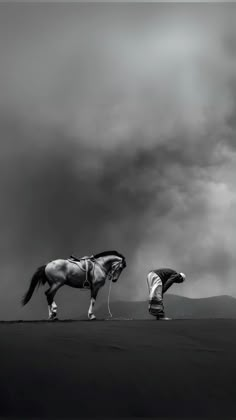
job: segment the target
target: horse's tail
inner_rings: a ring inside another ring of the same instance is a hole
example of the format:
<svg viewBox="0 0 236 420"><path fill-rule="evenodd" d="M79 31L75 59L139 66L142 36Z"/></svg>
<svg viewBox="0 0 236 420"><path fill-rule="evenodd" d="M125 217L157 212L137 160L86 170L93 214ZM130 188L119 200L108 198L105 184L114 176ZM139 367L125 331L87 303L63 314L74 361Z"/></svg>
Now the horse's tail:
<svg viewBox="0 0 236 420"><path fill-rule="evenodd" d="M31 280L31 282L28 290L24 296L23 297L22 301L22 305L26 305L28 303L32 296L35 288L38 284L38 288L41 285L46 283L47 279L46 275L45 270L46 265L42 265L44 266L40 266L34 274Z"/></svg>

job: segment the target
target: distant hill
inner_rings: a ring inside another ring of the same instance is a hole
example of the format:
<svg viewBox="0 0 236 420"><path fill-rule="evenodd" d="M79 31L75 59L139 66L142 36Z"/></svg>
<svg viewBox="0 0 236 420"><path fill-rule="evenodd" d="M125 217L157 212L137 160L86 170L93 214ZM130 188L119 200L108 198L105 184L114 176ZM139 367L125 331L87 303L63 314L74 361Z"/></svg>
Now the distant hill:
<svg viewBox="0 0 236 420"><path fill-rule="evenodd" d="M164 300L166 315L172 318L176 318L180 319L187 318L197 319L204 318L236 318L236 299L226 295L194 299L171 294L166 294ZM129 318L136 319L150 319L152 318L148 312L148 305L147 301L110 301L110 307L113 317ZM98 317L108 317L107 303L102 303L99 307L99 304L96 309L96 313Z"/></svg>

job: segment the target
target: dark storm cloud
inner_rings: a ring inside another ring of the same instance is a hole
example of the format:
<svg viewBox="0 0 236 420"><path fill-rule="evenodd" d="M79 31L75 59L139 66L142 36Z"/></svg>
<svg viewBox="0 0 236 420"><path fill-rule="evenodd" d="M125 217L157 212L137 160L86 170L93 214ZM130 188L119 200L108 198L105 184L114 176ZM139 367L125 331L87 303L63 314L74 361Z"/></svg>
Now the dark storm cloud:
<svg viewBox="0 0 236 420"><path fill-rule="evenodd" d="M1 314L5 315L12 299L15 303L26 287L25 281L36 267L46 260L74 252L80 255L114 248L126 255L129 264L114 292L114 296L125 298L146 298L145 277L148 269L161 265L167 265L187 273L190 281L180 291L191 296L202 296L220 293L235 293L234 280L235 266L233 251L236 245L232 229L235 223L234 206L236 198L234 190L235 168L235 71L236 65L234 43L236 36L233 19L236 11L233 5L166 5L162 4L138 5L64 5L1 5L0 42L1 66L0 80L1 188L2 204L0 209L2 262L2 292L7 298Z"/></svg>

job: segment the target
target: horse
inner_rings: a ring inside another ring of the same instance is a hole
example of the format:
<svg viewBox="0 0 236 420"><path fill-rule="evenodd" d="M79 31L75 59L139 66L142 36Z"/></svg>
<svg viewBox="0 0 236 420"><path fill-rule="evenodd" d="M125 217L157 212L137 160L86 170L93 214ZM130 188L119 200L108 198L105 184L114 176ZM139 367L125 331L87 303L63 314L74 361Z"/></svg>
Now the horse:
<svg viewBox="0 0 236 420"><path fill-rule="evenodd" d="M88 320L95 320L96 317L93 311L99 289L104 285L107 278L113 282L117 281L121 273L126 266L126 261L123 255L116 251L105 251L95 255L78 258L73 256L73 255L66 259L59 259L53 260L46 264L39 267L33 275L28 290L22 300L22 306L26 305L32 297L35 287L48 283L49 287L45 292L47 300L49 315L48 320L52 321L57 320L57 306L54 300L55 294L62 286L66 285L79 289L90 290L91 294L88 312Z"/></svg>

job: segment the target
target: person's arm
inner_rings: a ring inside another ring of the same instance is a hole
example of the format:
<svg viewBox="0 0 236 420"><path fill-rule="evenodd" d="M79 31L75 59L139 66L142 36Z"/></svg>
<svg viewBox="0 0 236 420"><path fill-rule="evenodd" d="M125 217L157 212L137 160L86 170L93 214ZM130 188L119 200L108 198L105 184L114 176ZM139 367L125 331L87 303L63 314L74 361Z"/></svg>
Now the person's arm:
<svg viewBox="0 0 236 420"><path fill-rule="evenodd" d="M173 283L181 283L183 281L182 276L178 273L174 274L172 274L163 286L163 293L164 293L170 288Z"/></svg>

